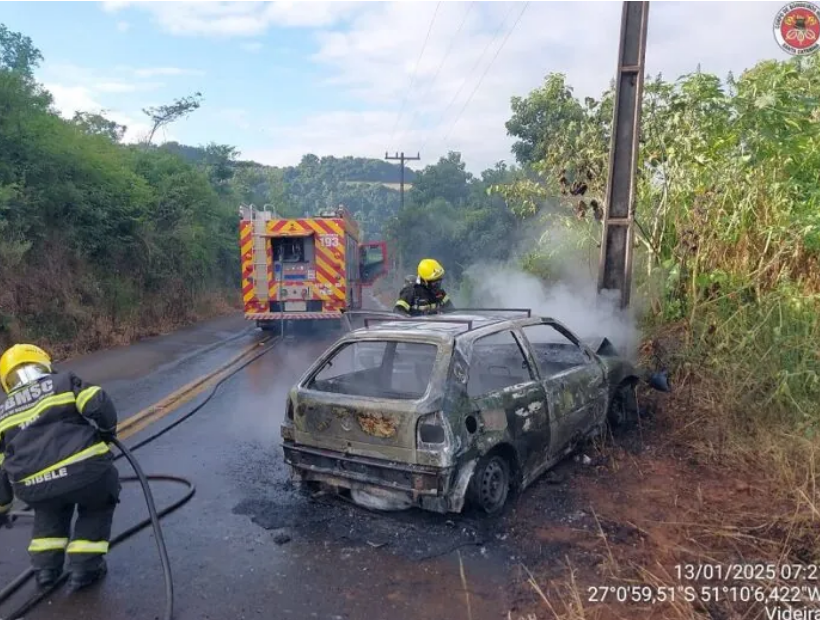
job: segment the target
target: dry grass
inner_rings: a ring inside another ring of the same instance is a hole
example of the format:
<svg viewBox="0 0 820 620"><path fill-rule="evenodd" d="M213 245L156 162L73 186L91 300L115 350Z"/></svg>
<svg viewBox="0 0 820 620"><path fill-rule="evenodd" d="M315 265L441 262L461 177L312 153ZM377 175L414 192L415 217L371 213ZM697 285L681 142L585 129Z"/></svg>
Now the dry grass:
<svg viewBox="0 0 820 620"><path fill-rule="evenodd" d="M597 471L582 470L572 483L576 501L588 507L586 529L575 536L564 570L547 564L525 567L526 579L522 586L527 612L562 620L655 619L681 620L766 618L766 604L752 600L731 600L732 591L715 595L714 587L735 586L734 594L753 591L736 589L742 586L760 588L759 592L802 584L770 573L782 565L820 565L820 497L817 483L820 441L764 418L727 414L727 391L724 375L700 373L695 365L680 364L672 395L642 394L658 410L651 429L644 429L639 453L630 453L619 440L598 448L608 464ZM699 566L760 565L759 573L734 575L727 580L687 579L675 570L683 564ZM664 592L670 600L650 602L643 600L617 601L615 593L601 594L608 586L633 589L616 591L640 598ZM820 597L792 604L793 609L820 609ZM769 601L769 610L788 608L787 602ZM545 543L550 534L549 524L540 523ZM820 570L814 580L802 583L820 588ZM596 559L591 562L582 551L591 551ZM638 441L638 431L632 432L631 441ZM657 353L647 346L645 354Z"/></svg>

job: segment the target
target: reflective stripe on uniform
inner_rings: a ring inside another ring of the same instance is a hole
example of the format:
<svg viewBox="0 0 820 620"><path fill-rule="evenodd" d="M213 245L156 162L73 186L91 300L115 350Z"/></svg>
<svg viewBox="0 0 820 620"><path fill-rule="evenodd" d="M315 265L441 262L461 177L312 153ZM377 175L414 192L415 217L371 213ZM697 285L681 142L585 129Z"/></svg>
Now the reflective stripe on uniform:
<svg viewBox="0 0 820 620"><path fill-rule="evenodd" d="M441 302L442 304L446 304L449 300L449 295L446 294L442 299Z"/></svg>
<svg viewBox="0 0 820 620"><path fill-rule="evenodd" d="M46 410L52 407L74 404L76 400L73 393L65 393L44 398L34 407L17 414L12 415L0 421L0 435L13 428L34 419L39 416Z"/></svg>
<svg viewBox="0 0 820 620"><path fill-rule="evenodd" d="M20 481L22 484L26 482L72 464L85 460L92 457L101 455L110 452L109 446L104 442L100 442L42 470Z"/></svg>
<svg viewBox="0 0 820 620"><path fill-rule="evenodd" d="M76 405L78 410L83 413L84 408L88 401L101 390L99 386L93 386L87 388L83 390L77 395L76 400Z"/></svg>
<svg viewBox="0 0 820 620"><path fill-rule="evenodd" d="M398 300L395 305L405 309L406 310L410 311L410 306L406 301L402 300Z"/></svg>
<svg viewBox="0 0 820 620"><path fill-rule="evenodd" d="M60 550L64 550L69 543L68 538L41 538L39 539L32 539L28 548L28 552L42 552Z"/></svg>
<svg viewBox="0 0 820 620"><path fill-rule="evenodd" d="M0 505L0 514L4 514L10 510L12 506L12 504L7 504L5 505Z"/></svg>
<svg viewBox="0 0 820 620"><path fill-rule="evenodd" d="M69 554L74 553L91 553L104 554L108 552L109 547L109 543L104 541L73 540L68 546L67 551Z"/></svg>

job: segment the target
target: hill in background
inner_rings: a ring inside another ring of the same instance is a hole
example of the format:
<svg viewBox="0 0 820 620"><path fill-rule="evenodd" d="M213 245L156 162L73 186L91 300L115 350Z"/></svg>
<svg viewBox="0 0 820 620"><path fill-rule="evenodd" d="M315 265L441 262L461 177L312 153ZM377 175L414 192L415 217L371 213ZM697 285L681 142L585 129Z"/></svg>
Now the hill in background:
<svg viewBox="0 0 820 620"><path fill-rule="evenodd" d="M353 215L361 225L366 238L379 236L387 220L397 213L400 203L400 165L378 159L354 157L321 157L311 154L305 155L297 166L276 167L240 159L237 152L230 147L214 145L198 147L168 141L157 148L177 155L195 165L220 167L220 162L227 169L224 176L242 201L259 206L270 204L282 215L295 216L311 215L326 208L343 204ZM405 193L411 188L417 173L405 166Z"/></svg>

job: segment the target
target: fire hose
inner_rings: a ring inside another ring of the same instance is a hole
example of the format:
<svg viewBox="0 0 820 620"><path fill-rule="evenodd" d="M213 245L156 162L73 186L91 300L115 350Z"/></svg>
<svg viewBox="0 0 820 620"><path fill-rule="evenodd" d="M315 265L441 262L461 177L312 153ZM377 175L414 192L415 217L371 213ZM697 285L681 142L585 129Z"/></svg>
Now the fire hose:
<svg viewBox="0 0 820 620"><path fill-rule="evenodd" d="M241 370L273 349L280 342L278 337L259 344L272 343L220 379L201 403L172 423L128 449L115 437L111 441L121 452L114 457L114 461L124 457L128 460L136 475L119 479L123 482L140 482L150 516L114 537L110 542L110 549L151 525L153 529L162 567L164 578L166 603L164 620L172 620L174 603L172 574L166 547L160 524L160 519L172 513L188 502L195 493L195 485L186 478L163 474L146 476L132 452L152 442L191 417L209 402L222 384ZM187 486L188 490L181 498L157 512L149 482L150 480L172 482ZM23 616L60 587L68 577L68 573L64 573L55 583L48 588L36 593L7 616L0 616L0 620L22 620ZM0 591L0 603L4 602L22 587L35 573L34 568L28 568ZM13 512L12 516L17 518L33 516L27 512Z"/></svg>

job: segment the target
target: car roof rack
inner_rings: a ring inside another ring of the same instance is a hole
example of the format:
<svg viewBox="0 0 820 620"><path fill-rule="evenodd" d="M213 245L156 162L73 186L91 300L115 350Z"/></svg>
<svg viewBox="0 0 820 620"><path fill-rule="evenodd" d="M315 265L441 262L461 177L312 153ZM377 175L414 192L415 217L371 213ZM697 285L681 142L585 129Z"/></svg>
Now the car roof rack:
<svg viewBox="0 0 820 620"><path fill-rule="evenodd" d="M461 313L470 313L493 312L503 312L526 313L528 319L532 317L532 309L528 308L462 308L460 307L450 312Z"/></svg>
<svg viewBox="0 0 820 620"><path fill-rule="evenodd" d="M424 322L441 323L464 324L468 326L467 330L472 330L473 319L434 318L427 316L412 317L395 316L391 317L372 317L363 319L365 328L369 328L369 321L387 321L410 322Z"/></svg>

